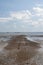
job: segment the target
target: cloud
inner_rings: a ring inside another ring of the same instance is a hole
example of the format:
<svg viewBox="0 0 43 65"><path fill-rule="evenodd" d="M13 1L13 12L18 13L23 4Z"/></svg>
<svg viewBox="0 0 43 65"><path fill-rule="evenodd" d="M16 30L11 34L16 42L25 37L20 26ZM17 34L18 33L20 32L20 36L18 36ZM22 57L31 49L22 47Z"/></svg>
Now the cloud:
<svg viewBox="0 0 43 65"><path fill-rule="evenodd" d="M43 27L43 8L42 8L38 6L37 7L33 7L33 12L32 16L33 14L32 19L31 25L35 27L41 27L39 26Z"/></svg>
<svg viewBox="0 0 43 65"><path fill-rule="evenodd" d="M5 18L7 17L3 18L0 18L0 22L9 22L7 21L12 20L12 18L10 17Z"/></svg>
<svg viewBox="0 0 43 65"><path fill-rule="evenodd" d="M39 7L33 7L33 11L35 12L34 15L38 16L42 16L43 18L43 8Z"/></svg>
<svg viewBox="0 0 43 65"><path fill-rule="evenodd" d="M38 27L39 26L39 22L37 21L35 21L31 23L33 25L31 26Z"/></svg>
<svg viewBox="0 0 43 65"><path fill-rule="evenodd" d="M0 22L10 22L13 21L13 24L12 24L15 29L19 25L16 25L17 22L22 22L23 24L25 23L34 27L39 27L40 25L43 25L43 20L42 17L41 18L37 18L37 16L43 16L43 8L40 8L40 7L33 7L33 11L34 13L32 14L32 12L29 11L29 10L16 11L16 12L14 11L14 12L10 12L8 17L6 17L5 18L3 17L3 18L0 18ZM25 28L26 26L25 25L22 25L22 28ZM33 16L33 14L35 15ZM36 20L36 19L38 19ZM17 21L15 22L15 21ZM35 18L36 18L36 19ZM14 23L15 23L15 24ZM21 24L20 25L21 25Z"/></svg>
<svg viewBox="0 0 43 65"><path fill-rule="evenodd" d="M43 19L41 18L40 18L36 21L37 20L32 20L31 25L35 27L43 27Z"/></svg>
<svg viewBox="0 0 43 65"><path fill-rule="evenodd" d="M39 19L38 20L41 26L43 26L43 19L41 18Z"/></svg>
<svg viewBox="0 0 43 65"><path fill-rule="evenodd" d="M30 11L28 10L21 10L23 11L18 11L14 12L16 11L9 13L9 17L5 18L7 17L3 18L0 18L0 22L6 22L12 20L18 20L25 21L26 19L26 23L28 19L29 20L30 19L32 15Z"/></svg>
<svg viewBox="0 0 43 65"><path fill-rule="evenodd" d="M32 15L30 11L28 10L22 10L24 11L13 12L10 14L12 18L15 18L20 20L29 19L30 19L31 15Z"/></svg>
<svg viewBox="0 0 43 65"><path fill-rule="evenodd" d="M34 7L33 10L36 12L40 12L38 13L43 12L43 8L38 7Z"/></svg>

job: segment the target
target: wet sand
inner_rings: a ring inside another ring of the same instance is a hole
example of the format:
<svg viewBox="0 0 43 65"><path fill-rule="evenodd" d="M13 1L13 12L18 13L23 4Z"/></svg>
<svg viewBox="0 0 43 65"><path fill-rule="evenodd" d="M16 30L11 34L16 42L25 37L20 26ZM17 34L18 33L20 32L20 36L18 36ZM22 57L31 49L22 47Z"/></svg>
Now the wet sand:
<svg viewBox="0 0 43 65"><path fill-rule="evenodd" d="M41 50L41 47L39 43L37 42L32 41L26 38L26 35L15 35L17 36L13 36L10 38L11 39L6 42L9 44L5 45L4 45L3 49L0 53L0 65L40 65L40 62L37 61L41 61L39 57L43 56L42 52L41 54L39 50L40 48ZM42 63L41 65L43 65ZM1 49L1 48L0 47L0 49Z"/></svg>

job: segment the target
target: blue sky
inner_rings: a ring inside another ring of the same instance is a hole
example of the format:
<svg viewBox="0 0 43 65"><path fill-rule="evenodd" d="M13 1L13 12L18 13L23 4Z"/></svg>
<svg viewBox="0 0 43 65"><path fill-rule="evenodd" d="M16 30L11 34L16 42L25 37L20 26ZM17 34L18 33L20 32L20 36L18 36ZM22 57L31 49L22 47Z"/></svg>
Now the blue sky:
<svg viewBox="0 0 43 65"><path fill-rule="evenodd" d="M43 32L43 0L0 0L0 32Z"/></svg>

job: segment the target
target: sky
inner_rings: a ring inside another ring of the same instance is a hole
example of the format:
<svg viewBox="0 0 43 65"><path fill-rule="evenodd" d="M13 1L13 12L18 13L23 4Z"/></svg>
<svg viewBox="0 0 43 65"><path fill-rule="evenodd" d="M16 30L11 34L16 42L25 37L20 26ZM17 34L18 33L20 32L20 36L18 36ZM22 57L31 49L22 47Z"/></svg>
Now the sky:
<svg viewBox="0 0 43 65"><path fill-rule="evenodd" d="M0 0L0 32L43 32L43 0Z"/></svg>

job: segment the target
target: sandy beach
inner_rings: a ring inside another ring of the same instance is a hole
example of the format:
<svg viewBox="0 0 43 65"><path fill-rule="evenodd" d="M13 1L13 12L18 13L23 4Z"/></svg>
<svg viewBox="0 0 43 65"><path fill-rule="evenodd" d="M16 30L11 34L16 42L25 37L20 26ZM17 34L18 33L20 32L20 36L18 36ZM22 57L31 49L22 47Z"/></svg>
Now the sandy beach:
<svg viewBox="0 0 43 65"><path fill-rule="evenodd" d="M1 39L0 44L0 65L43 65L43 47L39 42L33 40L28 37L26 36L28 35L14 35L16 36L11 36L9 40L5 41L7 40L3 40L3 42ZM42 52L40 52L41 50Z"/></svg>

